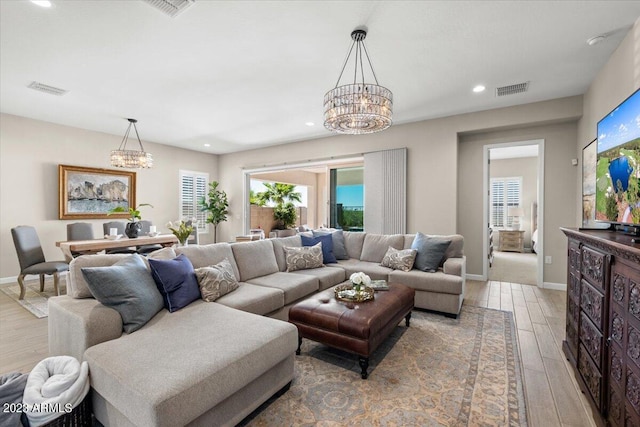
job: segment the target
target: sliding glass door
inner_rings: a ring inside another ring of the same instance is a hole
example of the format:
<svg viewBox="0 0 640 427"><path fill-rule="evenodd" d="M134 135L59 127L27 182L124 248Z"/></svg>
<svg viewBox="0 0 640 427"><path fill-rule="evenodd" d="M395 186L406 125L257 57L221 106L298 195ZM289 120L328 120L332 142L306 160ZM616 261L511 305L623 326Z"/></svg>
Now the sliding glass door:
<svg viewBox="0 0 640 427"><path fill-rule="evenodd" d="M364 227L364 169L362 166L354 167L336 168L330 169L329 203L330 221L330 226L348 231L363 231Z"/></svg>

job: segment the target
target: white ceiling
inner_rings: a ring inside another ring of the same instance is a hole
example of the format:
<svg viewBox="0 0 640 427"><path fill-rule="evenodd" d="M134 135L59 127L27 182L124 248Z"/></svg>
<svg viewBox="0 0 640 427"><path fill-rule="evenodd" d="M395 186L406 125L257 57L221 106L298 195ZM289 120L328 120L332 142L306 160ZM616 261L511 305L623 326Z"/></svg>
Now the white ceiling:
<svg viewBox="0 0 640 427"><path fill-rule="evenodd" d="M141 1L53 1L53 7L45 10L28 1L0 1L0 112L123 136L129 116L137 119L141 139L211 153L224 153L331 135L322 125L322 101L324 93L334 86L351 41L350 32L360 24L368 27L367 47L380 83L394 92L394 120L395 124L582 94L640 14L639 1L198 1L173 20ZM528 93L496 98L495 87L530 81ZM44 94L25 88L33 80L70 91L61 97ZM601 43L589 47L585 40L602 33L611 34ZM477 95L470 90L479 83L488 89Z"/></svg>

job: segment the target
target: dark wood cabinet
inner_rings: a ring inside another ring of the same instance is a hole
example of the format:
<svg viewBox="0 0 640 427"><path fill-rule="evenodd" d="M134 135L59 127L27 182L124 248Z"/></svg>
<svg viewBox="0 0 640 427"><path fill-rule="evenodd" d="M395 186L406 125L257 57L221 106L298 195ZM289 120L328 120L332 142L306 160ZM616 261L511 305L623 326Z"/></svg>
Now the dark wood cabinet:
<svg viewBox="0 0 640 427"><path fill-rule="evenodd" d="M588 396L599 424L623 427L640 426L640 244L633 243L630 236L609 231L597 230L582 231L562 228L568 239L566 338L563 344L563 351L576 371L576 377L584 393Z"/></svg>

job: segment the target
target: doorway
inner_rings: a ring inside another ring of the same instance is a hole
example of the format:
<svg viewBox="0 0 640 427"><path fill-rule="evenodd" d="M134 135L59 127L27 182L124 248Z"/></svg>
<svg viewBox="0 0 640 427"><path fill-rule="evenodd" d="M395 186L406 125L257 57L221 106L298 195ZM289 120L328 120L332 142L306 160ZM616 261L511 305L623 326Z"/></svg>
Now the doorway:
<svg viewBox="0 0 640 427"><path fill-rule="evenodd" d="M483 246L484 257L483 276L491 280L533 285L543 287L543 232L544 220L543 216L544 162L544 140L534 140L484 146L484 222L487 226Z"/></svg>

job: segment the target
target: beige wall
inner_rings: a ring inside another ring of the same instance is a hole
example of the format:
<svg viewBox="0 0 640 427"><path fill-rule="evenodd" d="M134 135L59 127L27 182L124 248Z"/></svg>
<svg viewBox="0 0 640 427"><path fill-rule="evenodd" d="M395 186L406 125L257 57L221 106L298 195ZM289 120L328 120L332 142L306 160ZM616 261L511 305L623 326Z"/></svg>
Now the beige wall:
<svg viewBox="0 0 640 427"><path fill-rule="evenodd" d="M597 123L615 107L640 87L640 17L625 38L593 81L584 96L584 108L583 115L578 124L577 150L575 156L581 161L582 149L597 136ZM578 206L576 212L575 227L582 223L581 196L577 201ZM576 187L578 194L582 195L582 187L581 174L578 174Z"/></svg>
<svg viewBox="0 0 640 427"><path fill-rule="evenodd" d="M325 159L332 157L355 156L366 152L404 147L408 148L407 185L407 232L421 231L432 234L450 234L458 231L458 162L458 134L503 129L521 128L543 123L577 120L582 111L582 97L578 96L536 103L393 126L384 132L367 135L351 136L342 135L243 152L221 155L219 161L219 177L232 201L231 209L233 213L229 221L220 226L221 238L225 239L243 232L242 209L242 169L263 166L261 159L273 159L273 165ZM563 216L550 222L547 232L557 223L555 230L561 225L572 224L575 213L575 187L570 183L570 220L566 221ZM560 273L555 269L545 269L545 281L565 283L565 273ZM571 154L568 159L575 157L575 133L569 143L563 140L557 143L568 144ZM482 245L482 239L477 243L465 235L466 245ZM557 162L564 162L566 155L555 161L550 161L551 167L558 167ZM553 266L562 269L565 256ZM545 241L558 244L556 239L549 238ZM477 253L471 251L470 256L477 257ZM571 183L575 182L575 176L571 176ZM477 164L481 167L481 157Z"/></svg>
<svg viewBox="0 0 640 427"><path fill-rule="evenodd" d="M525 248L531 248L532 221L531 214L531 209L532 203L537 202L538 174L538 157L529 157L527 158L520 158L492 160L490 164L490 178L522 177L521 202L520 206L524 209L525 216L521 220L521 229L524 230L524 244ZM496 239L500 237L496 234Z"/></svg>
<svg viewBox="0 0 640 427"><path fill-rule="evenodd" d="M19 225L30 225L36 227L47 260L63 260L62 252L55 246L55 242L66 240L66 225L72 221L58 219L58 164L106 168L111 168L108 159L111 150L118 147L122 137L49 123L11 115L1 114L0 119L0 278L14 277L19 273L19 267L10 231L12 227ZM164 226L168 221L177 219L179 214L179 169L208 172L211 180L217 179L217 156L152 143L144 141L144 147L154 155L154 169L137 171L137 203L151 203L155 208L142 208L142 217L154 221L160 231L168 231ZM108 220L85 220L92 223L96 237L102 235L102 223ZM205 243L212 242L213 235L200 235L200 241Z"/></svg>

